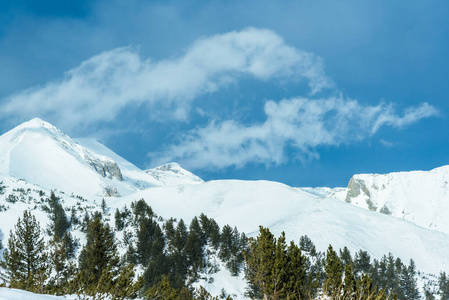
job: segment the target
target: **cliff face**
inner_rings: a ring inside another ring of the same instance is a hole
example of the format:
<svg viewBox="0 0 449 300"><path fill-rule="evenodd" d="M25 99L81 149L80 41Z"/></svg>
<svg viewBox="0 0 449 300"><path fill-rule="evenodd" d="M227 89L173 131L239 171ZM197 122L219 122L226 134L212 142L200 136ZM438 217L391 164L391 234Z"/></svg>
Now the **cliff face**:
<svg viewBox="0 0 449 300"><path fill-rule="evenodd" d="M116 162L110 159L101 160L101 159L89 157L85 158L86 162L98 173L103 177L106 177L110 179L114 178L120 181L123 181L123 177L120 169Z"/></svg>
<svg viewBox="0 0 449 300"><path fill-rule="evenodd" d="M449 166L445 166L429 171L421 171L401 172L385 174L361 174L355 175L349 180L345 202L374 211L391 215L400 218L408 220L420 226L449 233L449 220L447 217L449 214Z"/></svg>

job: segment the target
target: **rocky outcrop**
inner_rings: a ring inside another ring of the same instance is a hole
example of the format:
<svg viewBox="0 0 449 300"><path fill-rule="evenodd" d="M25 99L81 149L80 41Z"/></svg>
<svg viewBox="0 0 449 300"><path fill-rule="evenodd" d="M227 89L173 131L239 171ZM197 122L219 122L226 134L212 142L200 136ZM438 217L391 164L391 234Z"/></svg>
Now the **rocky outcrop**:
<svg viewBox="0 0 449 300"><path fill-rule="evenodd" d="M356 197L360 195L363 192L369 199L370 197L370 193L363 180L357 179L356 180L353 176L348 183L348 188L347 195L345 200L347 203L351 203L351 199Z"/></svg>
<svg viewBox="0 0 449 300"><path fill-rule="evenodd" d="M104 188L102 196L107 197L120 197L120 195L116 188L113 186L106 186L108 187Z"/></svg>
<svg viewBox="0 0 449 300"><path fill-rule="evenodd" d="M120 181L123 181L123 177L121 171L116 162L110 159L104 160L97 159L89 157L86 161L94 170L102 176L104 177L108 177L110 179L114 178Z"/></svg>

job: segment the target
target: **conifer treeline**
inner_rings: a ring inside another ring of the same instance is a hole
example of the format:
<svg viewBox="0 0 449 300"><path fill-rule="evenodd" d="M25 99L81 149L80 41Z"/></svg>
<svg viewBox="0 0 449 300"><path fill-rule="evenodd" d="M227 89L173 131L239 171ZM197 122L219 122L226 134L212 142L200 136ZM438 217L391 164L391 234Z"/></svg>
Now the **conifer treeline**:
<svg viewBox="0 0 449 300"><path fill-rule="evenodd" d="M100 211L85 214L82 220L78 219L73 209L69 219L59 199L53 192L41 208L49 214L50 224L44 231L29 210L25 211L11 232L1 265L6 270L3 279L7 286L39 293L91 295L97 298L108 297L112 299L132 299L137 297L148 299L232 299L224 290L220 297L213 297L202 287L193 290L192 284L200 278L211 280L214 273L220 268L216 258L235 276L244 272L249 286L247 296L254 299L310 299L325 296L335 299L419 299L415 265L412 259L407 266L399 259L390 254L372 261L368 253L361 250L353 256L346 247L337 252L330 245L326 253L318 252L313 243L307 236L301 237L298 245L293 242L287 243L284 234L277 238L266 228L261 227L258 237L249 239L235 228L225 224L221 229L215 220L203 214L191 220L189 228L183 220L170 219L164 220L156 215L151 208L143 199L133 202L130 207L114 211L114 228L109 225L111 213L103 200ZM441 299L449 299L449 280L444 272L438 277L437 290L425 290L427 300L438 294ZM79 241L71 235L77 228L85 234L86 243L81 249ZM44 233L51 237L48 243L44 243ZM122 237L117 242L116 236ZM119 248L123 250L119 256Z"/></svg>

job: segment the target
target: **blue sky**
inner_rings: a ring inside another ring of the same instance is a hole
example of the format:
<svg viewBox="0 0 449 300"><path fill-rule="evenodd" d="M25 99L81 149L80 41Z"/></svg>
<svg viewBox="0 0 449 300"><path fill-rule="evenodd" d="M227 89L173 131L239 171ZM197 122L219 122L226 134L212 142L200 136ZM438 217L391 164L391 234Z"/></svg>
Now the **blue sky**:
<svg viewBox="0 0 449 300"><path fill-rule="evenodd" d="M207 180L224 178L279 181L294 186L345 186L354 173L383 173L396 171L425 170L448 164L449 60L449 5L447 1L191 1L38 1L2 1L0 15L0 133L34 117L39 117L53 124L73 137L93 137L141 168L149 168L165 162L175 161Z"/></svg>

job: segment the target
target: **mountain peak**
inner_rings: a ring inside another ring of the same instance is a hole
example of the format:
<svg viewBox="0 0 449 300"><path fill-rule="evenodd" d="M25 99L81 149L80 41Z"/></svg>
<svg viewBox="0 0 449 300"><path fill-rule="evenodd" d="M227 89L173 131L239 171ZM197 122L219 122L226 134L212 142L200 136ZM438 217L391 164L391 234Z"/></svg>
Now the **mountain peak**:
<svg viewBox="0 0 449 300"><path fill-rule="evenodd" d="M29 181L49 189L59 189L74 192L83 189L91 195L118 195L118 191L113 187L113 180L121 182L123 178L120 169L114 160L108 157L97 154L81 146L53 125L38 118L34 118L17 126L0 137L0 173Z"/></svg>
<svg viewBox="0 0 449 300"><path fill-rule="evenodd" d="M15 128L41 128L52 129L56 129L56 127L49 123L37 117L25 122Z"/></svg>
<svg viewBox="0 0 449 300"><path fill-rule="evenodd" d="M205 182L199 177L181 167L178 163L172 162L157 167L152 169L146 170L145 172L157 179L162 185L169 185L190 184L197 184Z"/></svg>

